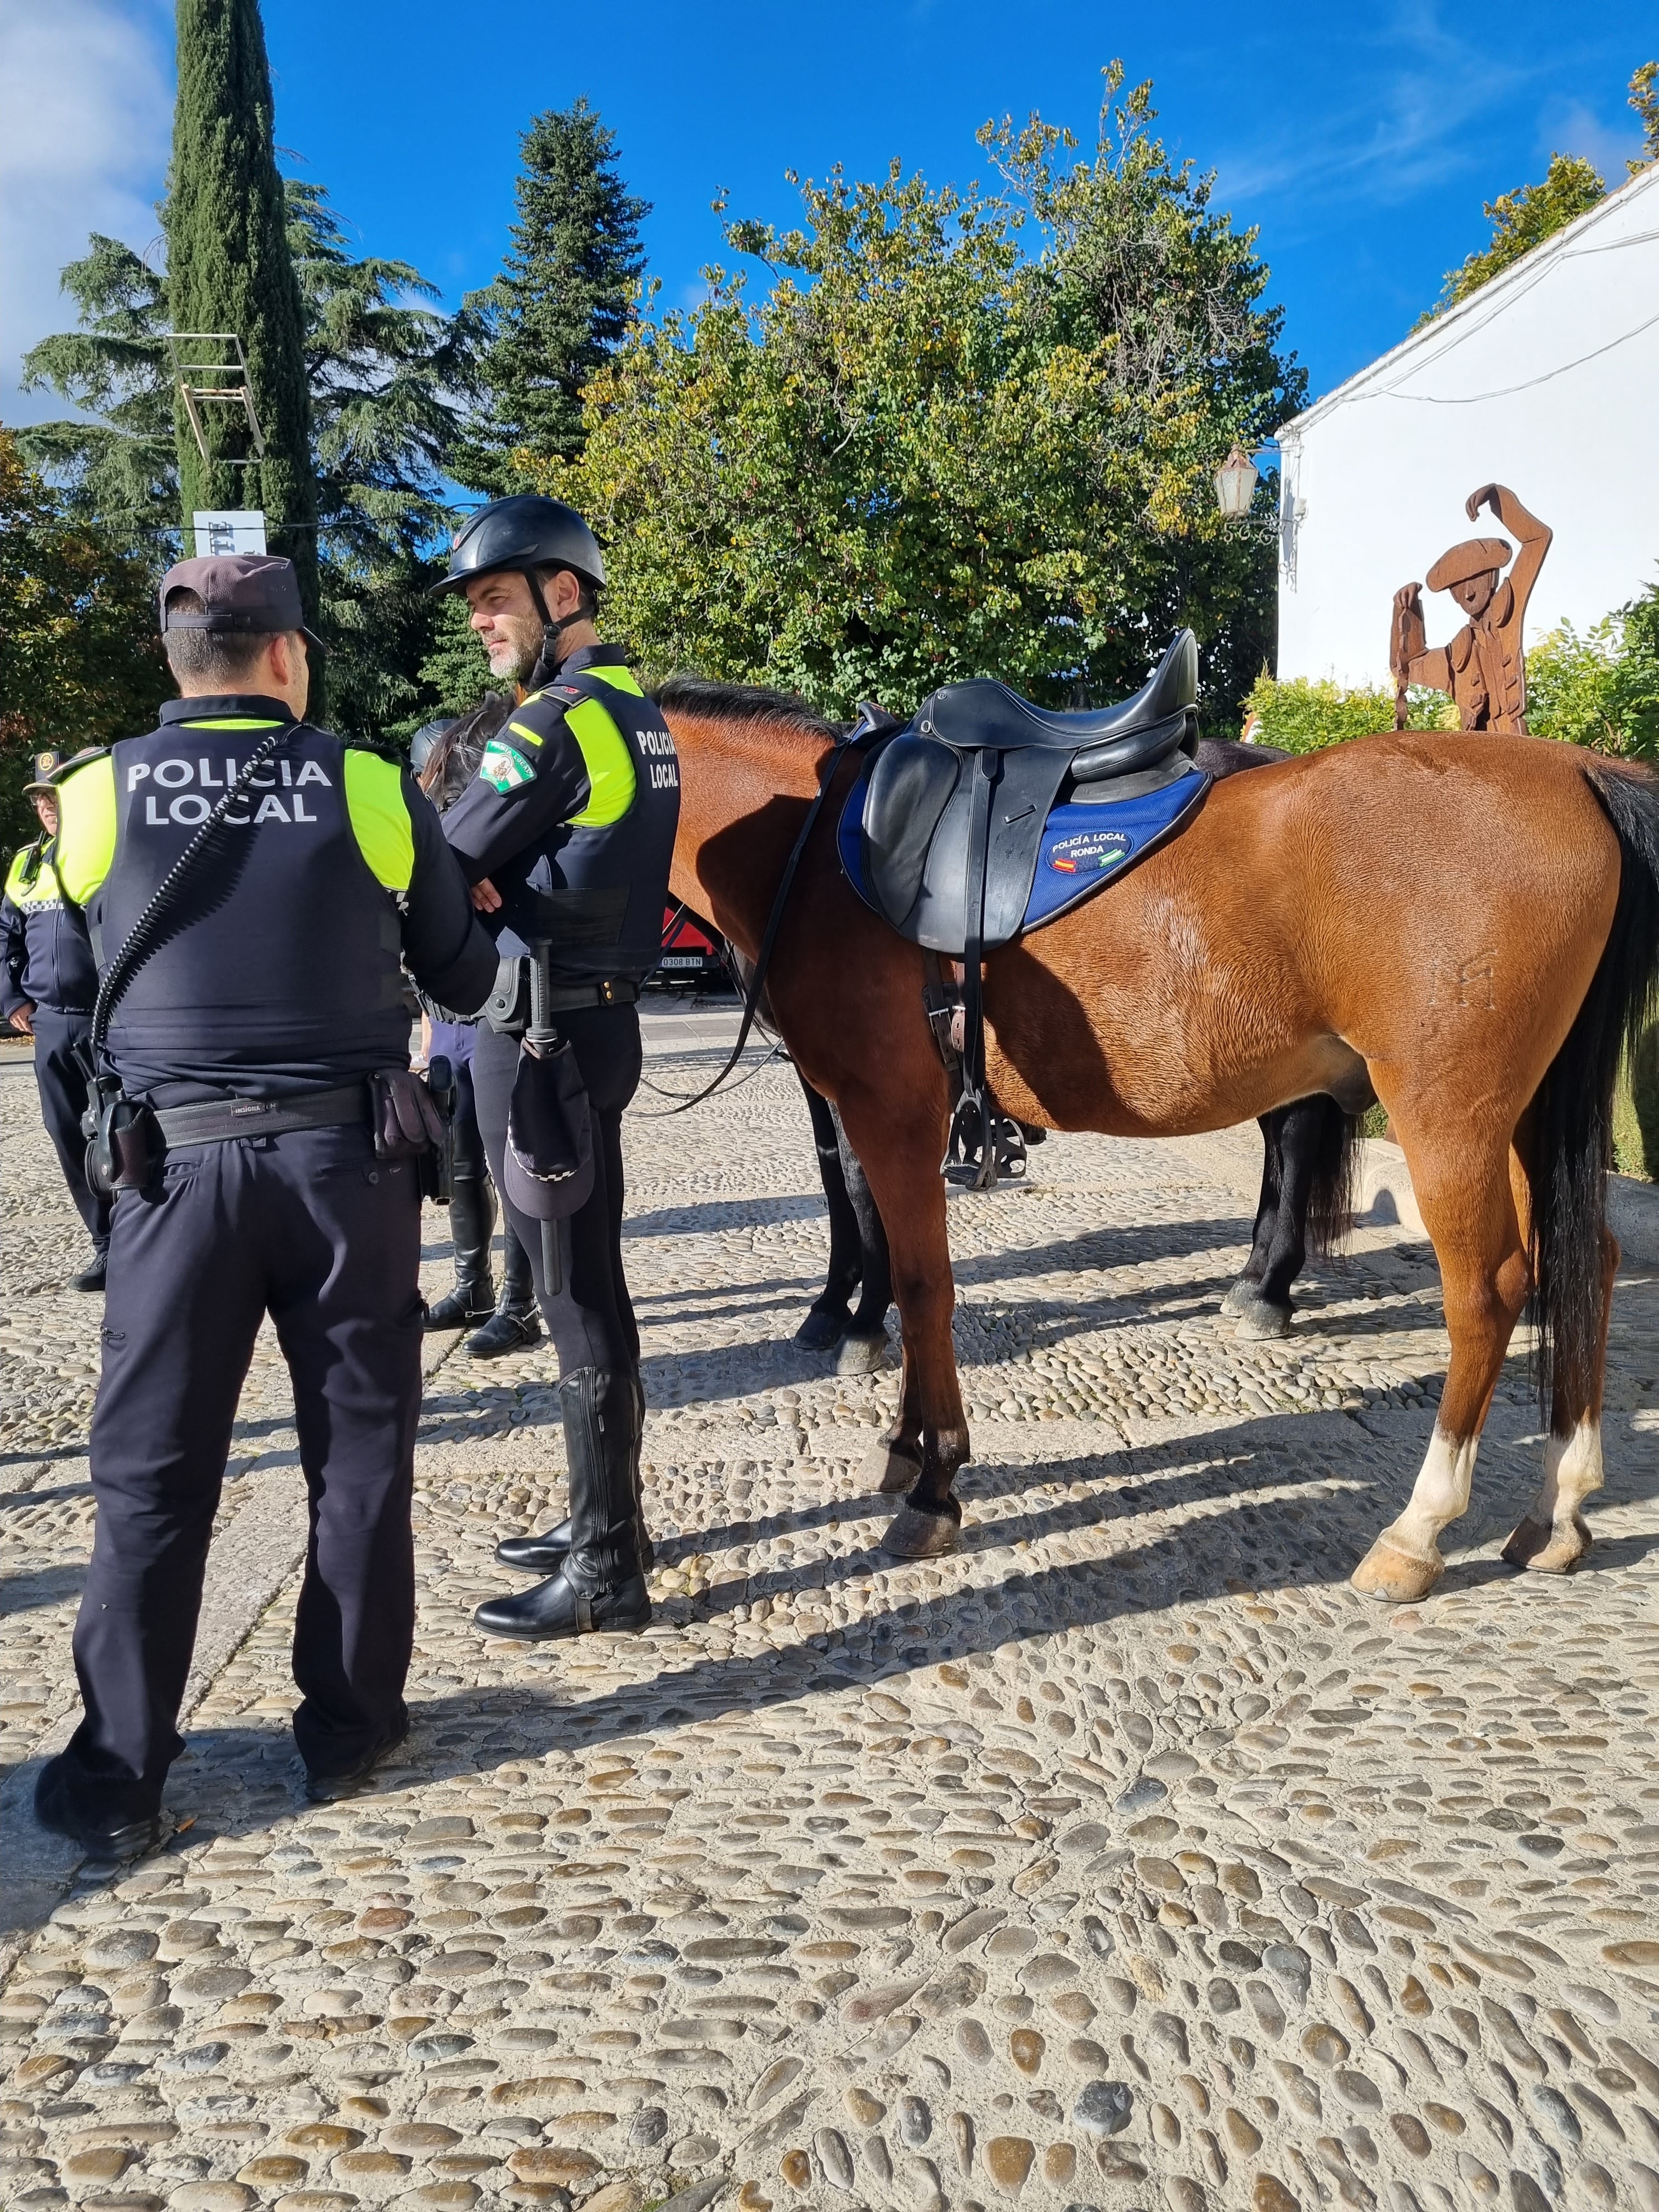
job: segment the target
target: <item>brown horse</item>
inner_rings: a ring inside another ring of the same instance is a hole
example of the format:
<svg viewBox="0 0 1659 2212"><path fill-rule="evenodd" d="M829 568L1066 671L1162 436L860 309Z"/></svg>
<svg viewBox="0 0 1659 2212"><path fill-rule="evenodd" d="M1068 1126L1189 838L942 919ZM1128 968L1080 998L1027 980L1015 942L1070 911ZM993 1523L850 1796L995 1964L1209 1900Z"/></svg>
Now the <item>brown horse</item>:
<svg viewBox="0 0 1659 2212"><path fill-rule="evenodd" d="M1659 780L1541 739L1405 733L1375 737L1216 784L1192 826L1056 922L990 955L985 970L988 1078L1003 1108L1027 1123L1128 1136L1174 1136L1232 1126L1319 1092L1352 1107L1375 1092L1390 1113L1440 1266L1451 1356L1434 1435L1408 1504L1355 1571L1357 1588L1391 1600L1420 1597L1443 1571L1438 1534L1467 1510L1478 1441L1516 1321L1534 1293L1549 1428L1540 1495L1504 1550L1513 1565L1565 1572L1589 1545L1580 1505L1601 1482L1601 1410L1610 1293L1620 1252L1603 1220L1612 1093L1618 1062L1659 975ZM809 1081L837 1103L888 1230L904 1352L900 1411L871 1468L884 1491L908 1491L885 1547L908 1559L953 1549L962 1515L951 1484L969 1449L951 1336L954 1295L939 1170L947 1081L922 1010L922 956L866 909L840 872L833 827L856 766L847 760L803 858L766 985L785 1040ZM781 696L680 678L659 694L680 750L684 789L672 887L753 958L835 731Z"/></svg>

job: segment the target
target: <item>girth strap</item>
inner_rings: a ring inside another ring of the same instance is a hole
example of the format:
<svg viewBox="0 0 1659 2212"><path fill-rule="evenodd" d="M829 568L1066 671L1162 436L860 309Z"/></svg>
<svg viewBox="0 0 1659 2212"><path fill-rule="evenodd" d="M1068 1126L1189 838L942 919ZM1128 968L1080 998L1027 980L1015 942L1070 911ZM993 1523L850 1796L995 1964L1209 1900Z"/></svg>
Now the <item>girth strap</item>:
<svg viewBox="0 0 1659 2212"><path fill-rule="evenodd" d="M962 1062L963 1092L953 1115L942 1171L946 1182L976 1190L994 1188L997 1178L997 1155L992 1110L986 1090L982 971L986 887L992 794L1001 755L994 749L981 748L974 754L969 835Z"/></svg>

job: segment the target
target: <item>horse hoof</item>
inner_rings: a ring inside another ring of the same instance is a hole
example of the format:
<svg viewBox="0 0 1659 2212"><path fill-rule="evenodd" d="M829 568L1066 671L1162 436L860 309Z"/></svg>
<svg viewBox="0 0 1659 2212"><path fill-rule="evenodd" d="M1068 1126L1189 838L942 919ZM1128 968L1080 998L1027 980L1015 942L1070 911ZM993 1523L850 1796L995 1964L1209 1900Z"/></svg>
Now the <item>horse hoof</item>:
<svg viewBox="0 0 1659 2212"><path fill-rule="evenodd" d="M867 1487L883 1495L902 1494L914 1488L921 1475L921 1465L920 1455L912 1456L891 1447L884 1440L872 1447L864 1463L863 1475Z"/></svg>
<svg viewBox="0 0 1659 2212"><path fill-rule="evenodd" d="M836 1373L844 1376L865 1375L879 1371L884 1364L887 1352L887 1339L884 1332L872 1336L848 1334L842 1340L836 1364Z"/></svg>
<svg viewBox="0 0 1659 2212"><path fill-rule="evenodd" d="M1236 1316L1247 1310L1260 1300L1259 1284L1249 1277L1242 1277L1230 1287L1223 1300L1220 1310L1224 1314Z"/></svg>
<svg viewBox="0 0 1659 2212"><path fill-rule="evenodd" d="M1380 1536L1351 1577L1352 1586L1363 1594L1390 1602L1414 1601L1426 1595L1444 1572L1443 1559L1424 1559L1406 1553Z"/></svg>
<svg viewBox="0 0 1659 2212"><path fill-rule="evenodd" d="M1293 1306L1287 1302L1282 1308L1258 1297L1233 1309L1237 1315L1236 1335L1239 1340L1269 1340L1286 1338L1291 1332Z"/></svg>
<svg viewBox="0 0 1659 2212"><path fill-rule="evenodd" d="M1515 1529L1503 1549L1502 1557L1509 1564L1536 1573L1566 1574L1589 1549L1592 1540L1589 1529L1577 1515L1566 1531L1560 1531L1528 1514Z"/></svg>
<svg viewBox="0 0 1659 2212"><path fill-rule="evenodd" d="M961 1549L960 1525L947 1514L927 1512L907 1502L895 1516L882 1540L882 1548L889 1556L903 1560L916 1560L948 1555Z"/></svg>
<svg viewBox="0 0 1659 2212"><path fill-rule="evenodd" d="M795 1334L794 1342L804 1349L815 1352L828 1352L841 1342L848 1326L848 1317L844 1311L841 1314L816 1308L811 1309Z"/></svg>

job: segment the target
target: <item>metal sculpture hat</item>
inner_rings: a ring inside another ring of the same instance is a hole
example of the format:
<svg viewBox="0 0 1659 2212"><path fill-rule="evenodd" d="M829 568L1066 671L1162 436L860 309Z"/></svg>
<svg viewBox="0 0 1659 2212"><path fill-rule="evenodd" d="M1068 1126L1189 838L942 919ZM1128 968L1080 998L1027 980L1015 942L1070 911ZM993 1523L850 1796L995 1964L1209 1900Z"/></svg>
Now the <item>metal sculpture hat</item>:
<svg viewBox="0 0 1659 2212"><path fill-rule="evenodd" d="M563 1218L577 1211L591 1194L595 1176L588 1098L572 1048L566 1042L540 1057L523 1048L510 1102L502 1178L503 1194L524 1214L538 1222Z"/></svg>
<svg viewBox="0 0 1659 2212"><path fill-rule="evenodd" d="M221 634L252 635L301 633L312 645L323 642L306 628L298 579L293 562L283 556L261 555L198 556L173 565L163 577L160 591L161 630L199 629ZM168 595L180 588L193 592L203 602L202 611L168 610Z"/></svg>
<svg viewBox="0 0 1659 2212"><path fill-rule="evenodd" d="M1513 556L1514 548L1505 538L1485 538L1459 543L1443 554L1428 571L1426 580L1428 589L1443 592L1466 580L1501 570Z"/></svg>
<svg viewBox="0 0 1659 2212"><path fill-rule="evenodd" d="M55 792L55 777L64 763L64 756L55 750L47 749L37 752L33 757L33 779L22 787L26 795L37 793L50 793Z"/></svg>

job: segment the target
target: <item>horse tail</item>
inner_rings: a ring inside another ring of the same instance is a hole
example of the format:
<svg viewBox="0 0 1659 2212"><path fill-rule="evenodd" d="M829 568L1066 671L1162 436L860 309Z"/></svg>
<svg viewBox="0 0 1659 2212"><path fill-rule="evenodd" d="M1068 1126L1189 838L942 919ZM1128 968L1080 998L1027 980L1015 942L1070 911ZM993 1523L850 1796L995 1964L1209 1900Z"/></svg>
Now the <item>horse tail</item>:
<svg viewBox="0 0 1659 2212"><path fill-rule="evenodd" d="M1535 1327L1534 1367L1541 1406L1553 1429L1563 1434L1592 1404L1603 1321L1603 1243L1607 1175L1611 1163L1613 1094L1621 1060L1636 1042L1659 984L1659 779L1646 770L1599 761L1585 768L1585 777L1619 839L1621 865L1618 899L1611 929L1589 990L1533 1102L1530 1150L1532 1316Z"/></svg>
<svg viewBox="0 0 1659 2212"><path fill-rule="evenodd" d="M1322 1111L1316 1134L1306 1225L1307 1243L1314 1252L1330 1255L1339 1251L1352 1232L1357 1196L1362 1125L1360 1117L1346 1113L1334 1098L1325 1095L1316 1101Z"/></svg>

